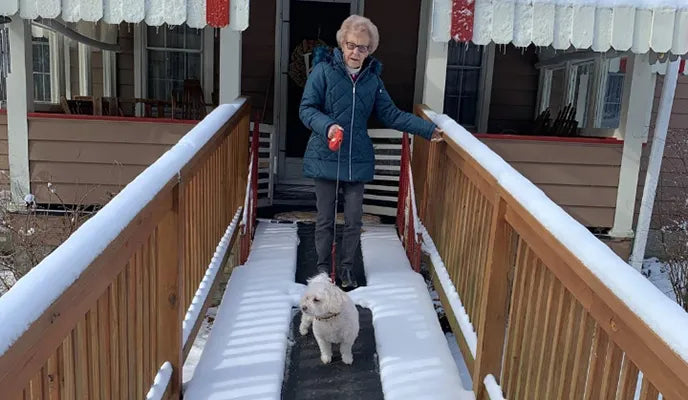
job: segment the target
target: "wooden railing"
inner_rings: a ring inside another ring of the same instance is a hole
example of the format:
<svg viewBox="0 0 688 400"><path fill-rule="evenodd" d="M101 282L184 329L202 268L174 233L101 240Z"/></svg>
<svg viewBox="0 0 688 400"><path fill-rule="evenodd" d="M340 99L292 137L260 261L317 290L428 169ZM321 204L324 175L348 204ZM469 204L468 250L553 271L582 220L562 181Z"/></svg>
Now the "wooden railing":
<svg viewBox="0 0 688 400"><path fill-rule="evenodd" d="M478 399L488 398L484 382L497 382L507 399L633 399L638 386L641 399L657 399L660 392L664 399L688 399L688 315L639 275L519 174L457 124L419 105L415 113L442 125L446 132L444 143L434 144L421 140L414 141L413 172L420 217L437 249L443 265L433 265L435 282L473 379L473 387ZM448 291L455 289L461 299L459 307L452 307ZM466 314L472 327L466 328Z"/></svg>
<svg viewBox="0 0 688 400"><path fill-rule="evenodd" d="M223 265L231 251L216 252L216 248L232 249L236 230L227 229L232 220L238 221L245 195L248 167L249 105L243 98L234 103L220 106L130 184L105 207L0 299L0 386L3 398L70 399L140 399L145 397L162 365L166 365L161 376L172 370L165 398L180 398L181 372L185 351L182 331L183 318L190 306L205 308L210 296L194 297L209 264ZM189 321L193 337L204 314L196 310L197 320Z"/></svg>

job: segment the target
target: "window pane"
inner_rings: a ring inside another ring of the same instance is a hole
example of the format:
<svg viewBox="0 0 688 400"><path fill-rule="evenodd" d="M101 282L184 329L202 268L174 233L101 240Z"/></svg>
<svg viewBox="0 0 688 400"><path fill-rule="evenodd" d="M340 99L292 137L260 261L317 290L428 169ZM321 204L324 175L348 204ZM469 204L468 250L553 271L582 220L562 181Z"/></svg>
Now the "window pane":
<svg viewBox="0 0 688 400"><path fill-rule="evenodd" d="M476 126L477 106L477 95L475 96L466 96L461 98L459 113L459 117L458 122L463 126Z"/></svg>
<svg viewBox="0 0 688 400"><path fill-rule="evenodd" d="M197 53L193 54L187 54L188 66L186 76L182 77L185 79L196 79L201 80L201 55Z"/></svg>
<svg viewBox="0 0 688 400"><path fill-rule="evenodd" d="M618 128L620 120L621 104L623 92L624 77L624 73L609 73L606 87L602 119L600 128Z"/></svg>
<svg viewBox="0 0 688 400"><path fill-rule="evenodd" d="M573 105L576 109L576 119L580 128L586 125L588 112L588 101L592 82L593 68L593 63L580 65L576 69L576 78Z"/></svg>
<svg viewBox="0 0 688 400"><path fill-rule="evenodd" d="M167 41L166 46L167 48L171 48L184 49L184 26L176 26L171 28L165 25L164 28L160 28L166 30L166 37Z"/></svg>
<svg viewBox="0 0 688 400"><path fill-rule="evenodd" d="M44 101L51 101L51 87L50 76L49 74L45 74L44 76L43 74L44 90Z"/></svg>
<svg viewBox="0 0 688 400"><path fill-rule="evenodd" d="M474 69L469 70L464 70L462 80L462 95L465 96L469 95L472 96L476 96L478 91L480 74L480 70Z"/></svg>
<svg viewBox="0 0 688 400"><path fill-rule="evenodd" d="M43 72L50 73L50 47L48 43L44 43L42 46L43 51L42 58L43 68Z"/></svg>
<svg viewBox="0 0 688 400"><path fill-rule="evenodd" d="M461 70L457 69L448 69L446 77L445 94L454 96L459 95L460 88L460 84L459 79Z"/></svg>
<svg viewBox="0 0 688 400"><path fill-rule="evenodd" d="M458 121L458 112L459 98L456 96L445 96L444 109L443 113L455 120Z"/></svg>
<svg viewBox="0 0 688 400"><path fill-rule="evenodd" d="M565 83L566 73L564 69L558 69L553 71L552 72L551 86L550 95L550 99L549 104L551 115L555 118L557 113L561 110L562 106L565 87Z"/></svg>
<svg viewBox="0 0 688 400"><path fill-rule="evenodd" d="M41 75L37 74L34 74L34 99L37 101L43 101L43 100L45 96L43 82L41 78Z"/></svg>
<svg viewBox="0 0 688 400"><path fill-rule="evenodd" d="M147 46L152 47L164 47L164 36L165 30L164 26L162 27L155 27L149 26L147 29Z"/></svg>
<svg viewBox="0 0 688 400"><path fill-rule="evenodd" d="M186 49L190 49L201 50L202 48L202 36L203 30L199 29L194 29L186 27Z"/></svg>

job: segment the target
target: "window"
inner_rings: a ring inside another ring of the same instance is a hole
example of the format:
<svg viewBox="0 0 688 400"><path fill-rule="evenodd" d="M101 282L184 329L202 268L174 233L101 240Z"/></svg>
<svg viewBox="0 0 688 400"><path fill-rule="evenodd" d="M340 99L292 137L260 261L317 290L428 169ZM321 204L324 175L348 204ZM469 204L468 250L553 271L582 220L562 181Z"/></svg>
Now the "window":
<svg viewBox="0 0 688 400"><path fill-rule="evenodd" d="M169 100L172 95L178 95L183 89L183 83L185 79L197 79L202 82L202 64L203 30L190 28L185 25L170 27L164 25L160 27L148 27L146 40L147 58L147 97L158 99Z"/></svg>
<svg viewBox="0 0 688 400"><path fill-rule="evenodd" d="M593 60L587 59L556 63L549 63L542 67L540 89L540 112L549 108L551 118L555 118L568 107L575 109L575 118L580 129L592 129L596 128L613 129L618 127L620 119L624 77L624 73L618 71L619 60L598 59ZM615 62L617 66L615 71L609 66Z"/></svg>
<svg viewBox="0 0 688 400"><path fill-rule="evenodd" d="M607 78L607 83L605 93L601 124L600 128L615 128L619 127L620 119L623 90L624 78L625 74L622 72L609 72Z"/></svg>
<svg viewBox="0 0 688 400"><path fill-rule="evenodd" d="M51 102L51 93L50 46L48 38L42 37L33 37L32 42L33 71L34 93L34 101L39 102Z"/></svg>
<svg viewBox="0 0 688 400"><path fill-rule="evenodd" d="M480 84L483 54L484 48L473 44L450 41L448 49L444 104L444 113L466 128L476 128L478 120L479 88Z"/></svg>

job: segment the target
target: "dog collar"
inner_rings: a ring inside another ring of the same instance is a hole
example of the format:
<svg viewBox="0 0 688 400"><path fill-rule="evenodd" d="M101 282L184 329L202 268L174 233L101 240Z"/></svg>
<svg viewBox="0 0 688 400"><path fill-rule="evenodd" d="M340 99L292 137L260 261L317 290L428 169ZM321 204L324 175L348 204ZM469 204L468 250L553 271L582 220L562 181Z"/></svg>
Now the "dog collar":
<svg viewBox="0 0 688 400"><path fill-rule="evenodd" d="M334 313L336 314L332 314L326 317L315 317L316 320L323 321L329 320L339 315L339 313Z"/></svg>

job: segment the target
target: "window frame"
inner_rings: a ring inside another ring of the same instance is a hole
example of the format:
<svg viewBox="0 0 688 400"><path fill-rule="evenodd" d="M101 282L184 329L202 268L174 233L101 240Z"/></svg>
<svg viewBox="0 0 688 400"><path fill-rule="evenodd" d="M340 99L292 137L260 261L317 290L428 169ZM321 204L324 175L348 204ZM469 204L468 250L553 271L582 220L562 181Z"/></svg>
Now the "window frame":
<svg viewBox="0 0 688 400"><path fill-rule="evenodd" d="M562 104L567 104L575 102L577 72L579 67L592 64L593 71L592 80L587 98L589 99L586 105L587 115L584 125L580 126L580 135L611 136L618 127L606 128L601 127L604 111L607 84L609 79L609 68L611 59L624 56L617 54L608 56L590 55L586 57L581 57L574 53L559 56L535 66L540 70L536 112L535 117L542 113L551 103L551 91L553 72L562 68L566 71L565 86L562 100ZM621 103L625 100L621 97Z"/></svg>
<svg viewBox="0 0 688 400"><path fill-rule="evenodd" d="M134 32L134 93L136 98L148 98L148 58L147 31L148 25L142 23L135 25ZM201 49L201 84L207 104L212 104L212 96L214 88L214 56L215 28L208 26L200 29L203 31ZM136 115L140 116L144 113L140 104L136 110ZM161 25L160 29L164 29Z"/></svg>
<svg viewBox="0 0 688 400"><path fill-rule="evenodd" d="M492 87L492 80L494 68L495 48L495 44L491 43L487 45L475 45L482 47L481 62L480 66L468 66L467 69L480 70L480 76L478 80L478 95L476 103L476 108L475 125L466 127L468 130L472 130L478 133L487 133ZM446 98L447 88L447 78L445 77L443 92L443 103ZM447 43L447 56L445 60L445 70L449 69L448 47ZM462 69L459 65L457 68ZM460 93L458 96L461 97Z"/></svg>

